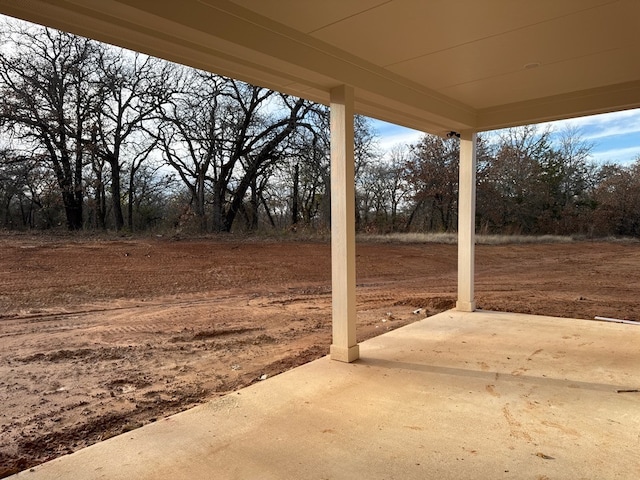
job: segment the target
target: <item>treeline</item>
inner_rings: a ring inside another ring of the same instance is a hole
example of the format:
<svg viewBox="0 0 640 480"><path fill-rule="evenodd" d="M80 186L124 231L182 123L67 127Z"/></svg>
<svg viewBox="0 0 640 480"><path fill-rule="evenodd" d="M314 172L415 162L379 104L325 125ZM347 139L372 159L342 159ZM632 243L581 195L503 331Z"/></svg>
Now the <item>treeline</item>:
<svg viewBox="0 0 640 480"><path fill-rule="evenodd" d="M177 229L198 232L254 231L262 229L326 231L329 227L330 193L328 108L213 74L198 71L61 32L11 21L3 24L0 43L0 227L12 229L49 229L54 228L140 231ZM478 229L488 233L640 235L640 161L628 167L595 164L590 161L590 148L574 130L557 134L532 127L522 127L478 138ZM417 145L399 145L387 152L380 152L369 120L356 117L356 220L360 231L453 231L457 223L458 141L425 135Z"/></svg>
<svg viewBox="0 0 640 480"><path fill-rule="evenodd" d="M478 232L490 234L545 234L599 236L640 236L640 158L628 166L595 163L591 159L591 145L584 141L577 130L571 128L558 132L533 126L525 126L478 136L477 144L477 198L476 223ZM393 150L388 157L389 161L380 166L387 177L386 189L376 189L375 174L368 184L367 196L376 208L367 210L375 228L386 230L454 231L457 226L457 209L459 142L425 135L418 144ZM394 214L394 205L399 197L403 199L405 208Z"/></svg>

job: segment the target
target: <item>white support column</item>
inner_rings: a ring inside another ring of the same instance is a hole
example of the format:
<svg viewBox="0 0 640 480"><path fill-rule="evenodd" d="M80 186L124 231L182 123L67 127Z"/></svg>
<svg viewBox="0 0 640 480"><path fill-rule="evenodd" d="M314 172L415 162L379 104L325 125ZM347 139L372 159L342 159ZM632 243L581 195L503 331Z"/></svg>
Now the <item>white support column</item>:
<svg viewBox="0 0 640 480"><path fill-rule="evenodd" d="M476 132L461 132L460 144L459 187L458 218L458 295L456 306L457 310L471 312L475 310L474 291L475 236L476 183Z"/></svg>
<svg viewBox="0 0 640 480"><path fill-rule="evenodd" d="M354 146L354 88L344 85L333 89L330 93L331 163L331 242L332 264L332 325L333 339L330 351L331 359L350 363L359 357L359 347L356 342L356 293L355 256L355 209Z"/></svg>

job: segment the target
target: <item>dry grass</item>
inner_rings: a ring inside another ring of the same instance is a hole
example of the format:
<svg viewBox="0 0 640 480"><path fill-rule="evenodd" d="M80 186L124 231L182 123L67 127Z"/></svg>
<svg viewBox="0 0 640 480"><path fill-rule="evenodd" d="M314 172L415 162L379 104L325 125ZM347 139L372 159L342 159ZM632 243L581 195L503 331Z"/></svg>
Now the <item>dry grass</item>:
<svg viewBox="0 0 640 480"><path fill-rule="evenodd" d="M363 234L357 236L357 240L362 242L381 243L426 243L457 244L457 233L396 233L385 235ZM538 236L516 235L476 235L476 244L489 245L545 243L570 243L574 241L573 237L566 236L544 235Z"/></svg>

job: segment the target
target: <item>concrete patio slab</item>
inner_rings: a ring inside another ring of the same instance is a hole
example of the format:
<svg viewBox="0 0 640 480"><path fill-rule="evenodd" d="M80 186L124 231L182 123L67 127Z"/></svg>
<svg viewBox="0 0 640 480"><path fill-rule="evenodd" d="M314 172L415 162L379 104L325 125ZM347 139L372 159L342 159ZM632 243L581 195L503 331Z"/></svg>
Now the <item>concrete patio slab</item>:
<svg viewBox="0 0 640 480"><path fill-rule="evenodd" d="M640 326L493 312L462 313L450 310L360 344L361 359L352 365L321 359L200 406L18 474L12 478L27 479L409 479L640 479L640 393L631 391L640 388Z"/></svg>

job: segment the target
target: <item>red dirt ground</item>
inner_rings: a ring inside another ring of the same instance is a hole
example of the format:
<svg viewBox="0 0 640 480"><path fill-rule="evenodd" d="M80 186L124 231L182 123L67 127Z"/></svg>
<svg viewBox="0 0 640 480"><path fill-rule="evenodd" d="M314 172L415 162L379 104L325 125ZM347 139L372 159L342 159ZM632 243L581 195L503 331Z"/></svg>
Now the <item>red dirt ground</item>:
<svg viewBox="0 0 640 480"><path fill-rule="evenodd" d="M179 241L156 238L113 240L0 234L0 478L168 415L327 354L330 342L330 246L321 242L276 242L230 238ZM478 246L476 257L476 294L478 308L580 318L599 316L640 319L640 243L572 243ZM454 306L456 287L456 246L436 244L359 244L357 248L358 301L358 338L362 340Z"/></svg>

